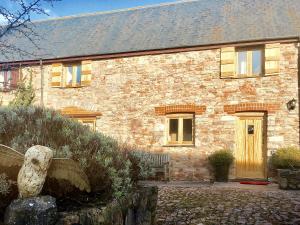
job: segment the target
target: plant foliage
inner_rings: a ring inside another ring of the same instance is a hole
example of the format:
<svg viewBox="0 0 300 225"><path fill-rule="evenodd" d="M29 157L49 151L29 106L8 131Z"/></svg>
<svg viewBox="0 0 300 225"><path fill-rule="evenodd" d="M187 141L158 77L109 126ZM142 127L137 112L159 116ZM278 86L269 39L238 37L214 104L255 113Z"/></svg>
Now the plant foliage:
<svg viewBox="0 0 300 225"><path fill-rule="evenodd" d="M30 74L30 77L29 82L27 85L25 79L20 80L18 83L18 84L17 88L15 92L15 96L13 100L8 104L11 106L31 106L34 101L35 96L35 92L32 83L32 74Z"/></svg>
<svg viewBox="0 0 300 225"><path fill-rule="evenodd" d="M6 196L7 195L10 193L11 185L12 185L12 181L8 180L7 175L5 173L1 173L3 174L0 174L0 195Z"/></svg>
<svg viewBox="0 0 300 225"><path fill-rule="evenodd" d="M144 180L150 177L153 177L154 175L153 166L152 162L150 158L150 153L147 153L143 151L131 150L128 155L130 160L132 164L131 171L132 176L135 182L139 180Z"/></svg>
<svg viewBox="0 0 300 225"><path fill-rule="evenodd" d="M275 169L293 169L300 168L300 149L299 149L295 147L285 147L287 148L282 148L278 149L274 154L273 153L270 159L271 166Z"/></svg>
<svg viewBox="0 0 300 225"><path fill-rule="evenodd" d="M215 167L220 166L230 166L232 163L234 159L232 152L230 150L226 150L220 150L213 153L208 157L208 160L211 166Z"/></svg>
<svg viewBox="0 0 300 225"><path fill-rule="evenodd" d="M85 170L91 183L92 191L111 191L113 196L120 197L130 191L134 183L132 163L130 159L129 154L121 149L116 140L97 132L93 132L87 127L74 120L66 118L54 110L45 109L37 107L0 107L0 143L7 145L23 153L30 147L34 145L41 145L49 147L54 151L56 157L68 157L78 161Z"/></svg>
<svg viewBox="0 0 300 225"><path fill-rule="evenodd" d="M216 181L227 181L228 179L229 169L232 163L233 163L234 157L231 151L229 150L223 149L225 150L220 150L213 153L208 157L208 161L213 170Z"/></svg>

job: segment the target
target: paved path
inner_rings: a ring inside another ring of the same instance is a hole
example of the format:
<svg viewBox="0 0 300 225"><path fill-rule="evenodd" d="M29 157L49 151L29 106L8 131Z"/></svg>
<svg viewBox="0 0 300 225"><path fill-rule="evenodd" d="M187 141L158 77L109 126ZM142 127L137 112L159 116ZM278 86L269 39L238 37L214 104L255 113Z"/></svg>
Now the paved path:
<svg viewBox="0 0 300 225"><path fill-rule="evenodd" d="M179 182L175 183L156 183L159 187L159 198L157 212L158 225L217 225L226 224L230 225L241 224L254 224L258 225L263 224L282 224L286 225L291 224L300 225L300 191L287 191L279 190L277 185L261 186L245 185L241 185L237 183L230 183L226 184L222 183L216 184L182 183Z"/></svg>

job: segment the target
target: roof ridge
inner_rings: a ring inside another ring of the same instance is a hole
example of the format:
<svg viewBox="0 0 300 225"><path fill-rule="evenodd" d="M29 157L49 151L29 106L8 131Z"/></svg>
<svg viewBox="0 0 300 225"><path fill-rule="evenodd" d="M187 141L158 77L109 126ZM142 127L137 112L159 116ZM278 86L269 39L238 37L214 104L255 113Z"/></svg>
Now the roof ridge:
<svg viewBox="0 0 300 225"><path fill-rule="evenodd" d="M32 21L34 23L44 22L56 20L63 20L76 18L87 17L97 15L108 14L112 14L122 12L132 11L151 8L156 8L161 7L175 5L190 2L196 2L201 0L178 0L174 2L167 2L156 4L147 5L143 6L135 6L137 7L119 9L106 11L101 11L86 13L77 14L59 17L43 19L40 19Z"/></svg>

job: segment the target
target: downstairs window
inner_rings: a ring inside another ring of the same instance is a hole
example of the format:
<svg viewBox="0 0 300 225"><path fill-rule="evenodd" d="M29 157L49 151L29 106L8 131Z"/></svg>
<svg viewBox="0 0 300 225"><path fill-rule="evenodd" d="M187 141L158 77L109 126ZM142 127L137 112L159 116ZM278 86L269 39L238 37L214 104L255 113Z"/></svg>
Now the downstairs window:
<svg viewBox="0 0 300 225"><path fill-rule="evenodd" d="M171 115L167 115L167 144L170 145L193 145L194 143L194 115L192 114L169 114Z"/></svg>
<svg viewBox="0 0 300 225"><path fill-rule="evenodd" d="M77 120L83 124L83 125L88 127L91 129L89 130L96 131L96 118L92 119L93 118L78 118Z"/></svg>

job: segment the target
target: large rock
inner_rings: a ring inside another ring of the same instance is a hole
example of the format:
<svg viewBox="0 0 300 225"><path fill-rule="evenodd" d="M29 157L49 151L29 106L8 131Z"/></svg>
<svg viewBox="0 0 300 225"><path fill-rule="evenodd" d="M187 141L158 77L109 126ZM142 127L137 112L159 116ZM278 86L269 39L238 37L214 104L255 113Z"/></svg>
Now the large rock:
<svg viewBox="0 0 300 225"><path fill-rule="evenodd" d="M37 145L28 149L25 154L24 161L23 165L19 172L18 177L18 181L19 197L23 198L34 197L39 195L43 187L47 174L49 168L53 157L53 153L51 149L47 147Z"/></svg>
<svg viewBox="0 0 300 225"><path fill-rule="evenodd" d="M6 210L5 214L4 223L7 225L52 225L56 223L57 219L57 212L56 201L54 197L48 196L43 196L39 197L36 197L24 199L18 199L13 201Z"/></svg>

